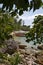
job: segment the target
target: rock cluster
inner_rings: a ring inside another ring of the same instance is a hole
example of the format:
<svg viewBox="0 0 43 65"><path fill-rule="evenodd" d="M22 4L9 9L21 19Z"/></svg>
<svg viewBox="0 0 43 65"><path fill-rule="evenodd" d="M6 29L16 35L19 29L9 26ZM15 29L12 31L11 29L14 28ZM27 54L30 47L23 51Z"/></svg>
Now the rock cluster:
<svg viewBox="0 0 43 65"><path fill-rule="evenodd" d="M5 43L6 47L0 48L0 52L2 53L6 53L13 54L17 49L18 51L18 46L19 48L17 41L16 43L14 39L8 39L10 40L6 40Z"/></svg>
<svg viewBox="0 0 43 65"><path fill-rule="evenodd" d="M2 52L2 53L9 53L9 54L13 54L14 55L15 53L14 53L15 51L18 50L19 55L21 57L21 60L20 63L18 65L43 65L43 45L41 45L37 47L38 49L34 49L34 48L25 48L26 46L25 45L18 45L14 40L11 40L11 39L7 41L6 41L6 45L8 46L4 48L0 48L0 52ZM1 64L1 65L5 65L5 64ZM14 53L14 54L13 53Z"/></svg>
<svg viewBox="0 0 43 65"><path fill-rule="evenodd" d="M43 50L37 50L39 49L35 50L31 48L29 49L30 48L26 49L19 49L19 53L22 60L21 61L18 65L43 65Z"/></svg>
<svg viewBox="0 0 43 65"><path fill-rule="evenodd" d="M5 43L6 47L0 48L0 52L3 53L9 53L10 55L14 53L14 52L19 50L19 48L24 49L25 49L26 45L22 45L18 43L20 42L17 42L13 39L8 39L10 40L6 40Z"/></svg>

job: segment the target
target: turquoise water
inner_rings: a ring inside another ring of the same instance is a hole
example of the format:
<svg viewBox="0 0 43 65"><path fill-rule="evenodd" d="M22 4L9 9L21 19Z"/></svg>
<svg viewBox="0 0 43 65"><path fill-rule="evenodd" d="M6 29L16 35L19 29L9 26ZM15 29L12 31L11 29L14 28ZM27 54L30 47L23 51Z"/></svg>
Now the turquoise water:
<svg viewBox="0 0 43 65"><path fill-rule="evenodd" d="M27 47L32 46L36 47L35 44L34 46L32 41L28 43L26 41L26 37L14 37L14 39L24 45L27 45Z"/></svg>

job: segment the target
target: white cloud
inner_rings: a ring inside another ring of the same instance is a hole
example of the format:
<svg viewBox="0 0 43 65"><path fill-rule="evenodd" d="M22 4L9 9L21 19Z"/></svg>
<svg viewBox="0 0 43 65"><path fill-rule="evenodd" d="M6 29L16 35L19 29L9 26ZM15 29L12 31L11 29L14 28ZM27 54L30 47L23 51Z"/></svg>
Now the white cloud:
<svg viewBox="0 0 43 65"><path fill-rule="evenodd" d="M34 18L34 16L27 16L29 17L24 16L20 18L24 19L22 20L29 20Z"/></svg>
<svg viewBox="0 0 43 65"><path fill-rule="evenodd" d="M42 15L43 15L43 14L34 14L36 15L28 16L20 16L21 19L26 20L31 20L35 18L35 16Z"/></svg>
<svg viewBox="0 0 43 65"><path fill-rule="evenodd" d="M35 17L35 16L42 15L43 15L43 14L34 14L36 15L28 16L20 16L21 19L24 20L25 25L30 25L32 28L33 24L32 23Z"/></svg>

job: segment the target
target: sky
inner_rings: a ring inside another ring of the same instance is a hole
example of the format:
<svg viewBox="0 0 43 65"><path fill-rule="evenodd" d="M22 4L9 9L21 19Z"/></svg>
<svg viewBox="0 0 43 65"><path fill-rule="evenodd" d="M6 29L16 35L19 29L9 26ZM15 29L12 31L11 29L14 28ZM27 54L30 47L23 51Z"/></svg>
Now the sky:
<svg viewBox="0 0 43 65"><path fill-rule="evenodd" d="M34 20L35 16L39 15L43 15L43 9L41 8L39 9L34 12L33 11L33 10L27 12L25 11L23 15L19 17L23 20L24 20L25 25L29 25L32 26L33 24L32 23Z"/></svg>

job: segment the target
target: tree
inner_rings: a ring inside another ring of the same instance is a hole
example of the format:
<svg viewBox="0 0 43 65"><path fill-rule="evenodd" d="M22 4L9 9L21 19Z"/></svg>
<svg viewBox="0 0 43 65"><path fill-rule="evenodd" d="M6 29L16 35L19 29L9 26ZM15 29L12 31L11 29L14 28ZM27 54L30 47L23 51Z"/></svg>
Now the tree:
<svg viewBox="0 0 43 65"><path fill-rule="evenodd" d="M22 19L18 19L20 18L17 16L15 17L14 18L15 23L14 26L14 30L21 30L21 25Z"/></svg>
<svg viewBox="0 0 43 65"><path fill-rule="evenodd" d="M21 30L21 25L22 19L21 19L17 22L18 26L18 30Z"/></svg>
<svg viewBox="0 0 43 65"><path fill-rule="evenodd" d="M21 25L21 30L25 31L29 31L30 30L30 26L23 25L22 27Z"/></svg>
<svg viewBox="0 0 43 65"><path fill-rule="evenodd" d="M7 38L8 40L11 36L10 37L10 33L15 30L20 30L21 25L21 21L23 21L17 17L19 16L16 16L16 18L12 17L8 12L4 13L5 12L0 9L0 43L6 40ZM17 20L18 19L20 20Z"/></svg>
<svg viewBox="0 0 43 65"><path fill-rule="evenodd" d="M2 36L0 36L1 38L4 34L3 34L4 25L6 29L6 26L5 25L7 25L8 24L7 28L8 28L6 31L8 31L7 33L9 32L10 33L10 31L12 31L13 26L12 26L12 22L10 22L11 24L9 25L9 18L12 19L11 15L16 15L16 14L20 14L21 15L23 13L23 11L25 11L26 10L27 11L30 8L30 10L33 8L33 11L35 11L36 9L39 9L42 6L43 3L42 2L42 0L32 0L30 1L30 4L28 0L8 0L6 1L6 0L0 0L0 4L3 4L3 6L2 6L2 10L4 10L3 12L5 12L6 13L8 11L10 15L10 16L8 15L6 16L4 13L5 16L1 15L2 17L0 21L2 21L2 23L0 22L1 26L0 25L1 33L0 34L2 33ZM10 28L10 25L11 25L12 28L10 29L10 31L8 30ZM15 8L13 9L13 5L15 5ZM4 10L4 8L6 9ZM4 21L6 21L5 23ZM21 3L23 3L21 4ZM12 10L13 9L13 10ZM11 17L11 18L10 17ZM11 20L10 21L11 21ZM3 27L2 27L3 26ZM2 28L2 29L1 28ZM6 37L5 38L6 38Z"/></svg>
<svg viewBox="0 0 43 65"><path fill-rule="evenodd" d="M1 13L0 14L0 43L2 40L2 42L9 38L9 34L13 31L11 30L14 30L14 21L13 16L12 18L9 14Z"/></svg>
<svg viewBox="0 0 43 65"><path fill-rule="evenodd" d="M39 15L40 16L36 16L33 23L34 23L33 28L30 29L29 33L26 34L27 41L26 39L27 42L33 41L34 43L34 44L43 42L43 16Z"/></svg>
<svg viewBox="0 0 43 65"><path fill-rule="evenodd" d="M6 0L8 1L4 0L0 0L0 4L4 4L3 5L2 9L6 8L7 11L9 9L10 12L13 8L13 5L15 5L14 11L11 12L13 16L14 13L14 16L16 12L16 14L19 13L21 15L23 12L24 11L26 10L27 11L29 7L31 11L32 7L34 12L35 10L40 8L41 7L43 3L42 4L42 0ZM22 4L21 5L21 3L22 3ZM19 11L18 12L18 10L19 10Z"/></svg>

